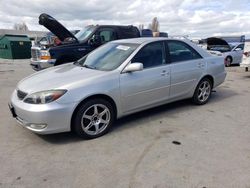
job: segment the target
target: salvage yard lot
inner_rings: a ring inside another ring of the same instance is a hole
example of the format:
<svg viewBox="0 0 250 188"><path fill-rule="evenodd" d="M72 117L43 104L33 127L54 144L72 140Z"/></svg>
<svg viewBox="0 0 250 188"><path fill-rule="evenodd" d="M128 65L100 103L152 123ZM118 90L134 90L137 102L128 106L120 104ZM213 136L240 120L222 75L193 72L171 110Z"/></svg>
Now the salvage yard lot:
<svg viewBox="0 0 250 188"><path fill-rule="evenodd" d="M11 94L19 80L34 72L29 65L29 60L14 61L0 59L0 103L1 107L0 120L0 187L98 187L118 188L139 187L143 188L190 187L250 187L250 76L250 72L245 72L239 67L227 67L228 74L225 83L215 89L209 102L202 106L196 106L186 100L166 105L129 116L118 120L113 129L109 134L94 140L82 140L71 133L65 133L42 136L37 135L19 126L11 116L7 105ZM177 144L172 143L177 140Z"/></svg>

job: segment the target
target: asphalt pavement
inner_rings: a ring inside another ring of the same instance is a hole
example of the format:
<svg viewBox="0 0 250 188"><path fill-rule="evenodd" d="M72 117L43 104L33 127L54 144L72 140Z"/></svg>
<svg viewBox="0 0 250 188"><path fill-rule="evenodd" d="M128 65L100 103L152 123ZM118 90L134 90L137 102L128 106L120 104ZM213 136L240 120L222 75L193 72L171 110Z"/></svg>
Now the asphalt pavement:
<svg viewBox="0 0 250 188"><path fill-rule="evenodd" d="M107 188L180 188L184 187L205 188L220 188L225 187L250 188L250 80L250 72L246 72L238 66L227 68L228 73L225 83L214 90L211 100L204 106L195 106L188 100L173 103L148 110L118 120L110 133L97 139L91 140L82 140L72 133L65 133L41 136L35 134L19 126L11 116L7 104L11 94L19 80L34 72L29 65L29 60L6 60L0 59L0 178L0 187L7 187L42 188L47 187L56 188L60 187Z"/></svg>

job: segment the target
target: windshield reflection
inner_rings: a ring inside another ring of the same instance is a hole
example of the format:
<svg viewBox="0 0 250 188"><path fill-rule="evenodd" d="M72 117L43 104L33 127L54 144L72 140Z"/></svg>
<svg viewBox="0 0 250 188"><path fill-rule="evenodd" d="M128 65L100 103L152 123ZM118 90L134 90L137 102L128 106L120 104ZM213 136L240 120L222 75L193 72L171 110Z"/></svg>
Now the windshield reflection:
<svg viewBox="0 0 250 188"><path fill-rule="evenodd" d="M95 26L88 26L86 27L77 33L75 36L79 41L82 41L86 39L92 34L95 29Z"/></svg>

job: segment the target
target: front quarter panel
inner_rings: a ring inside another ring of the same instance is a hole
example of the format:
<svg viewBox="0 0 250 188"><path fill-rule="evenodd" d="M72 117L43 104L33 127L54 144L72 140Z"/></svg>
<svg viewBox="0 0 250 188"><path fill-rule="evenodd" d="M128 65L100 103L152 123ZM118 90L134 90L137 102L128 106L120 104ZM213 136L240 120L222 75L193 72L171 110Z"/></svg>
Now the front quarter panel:
<svg viewBox="0 0 250 188"><path fill-rule="evenodd" d="M72 102L77 104L75 107L76 108L79 103L88 98L89 97L96 95L105 95L111 98L115 102L117 110L117 114L119 117L120 111L120 100L119 79L119 73L116 69L116 71L112 71L100 77L99 77L92 79L80 80L77 82L71 85L67 86L67 88L69 88L67 93L61 98L56 102L64 104L67 103L72 103Z"/></svg>

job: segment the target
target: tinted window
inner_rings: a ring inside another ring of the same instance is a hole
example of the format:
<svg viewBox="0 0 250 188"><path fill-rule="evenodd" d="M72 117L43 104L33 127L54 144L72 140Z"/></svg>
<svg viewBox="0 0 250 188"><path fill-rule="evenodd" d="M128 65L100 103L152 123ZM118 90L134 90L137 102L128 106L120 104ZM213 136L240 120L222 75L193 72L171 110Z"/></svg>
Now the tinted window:
<svg viewBox="0 0 250 188"><path fill-rule="evenodd" d="M101 43L105 43L111 41L115 39L114 32L111 30L102 30L101 32L100 30Z"/></svg>
<svg viewBox="0 0 250 188"><path fill-rule="evenodd" d="M242 50L244 49L244 45L243 44L240 44L240 45L236 47L239 48Z"/></svg>
<svg viewBox="0 0 250 188"><path fill-rule="evenodd" d="M168 45L169 51L171 62L187 61L188 60L198 59L202 58L193 48L186 44L182 42L178 41L168 41Z"/></svg>
<svg viewBox="0 0 250 188"><path fill-rule="evenodd" d="M157 66L161 65L165 63L164 52L164 47L163 42L156 42L147 45L140 50L135 56L132 60L131 62L139 62L143 64L144 68L154 67Z"/></svg>

